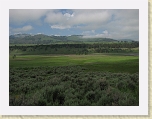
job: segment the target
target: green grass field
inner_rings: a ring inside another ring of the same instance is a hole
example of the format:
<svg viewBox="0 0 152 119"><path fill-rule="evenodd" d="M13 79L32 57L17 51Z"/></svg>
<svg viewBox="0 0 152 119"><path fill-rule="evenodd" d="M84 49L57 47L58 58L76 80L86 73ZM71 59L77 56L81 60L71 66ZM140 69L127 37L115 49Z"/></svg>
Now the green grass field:
<svg viewBox="0 0 152 119"><path fill-rule="evenodd" d="M13 60L13 56L10 55L10 59L9 57L10 63L10 67L30 67L49 66L68 66L79 65L88 69L88 71L97 71L116 72L123 72L134 73L139 72L139 57L137 56L126 56L122 54L121 55L115 54L116 55L104 54L93 54L89 55L17 55Z"/></svg>

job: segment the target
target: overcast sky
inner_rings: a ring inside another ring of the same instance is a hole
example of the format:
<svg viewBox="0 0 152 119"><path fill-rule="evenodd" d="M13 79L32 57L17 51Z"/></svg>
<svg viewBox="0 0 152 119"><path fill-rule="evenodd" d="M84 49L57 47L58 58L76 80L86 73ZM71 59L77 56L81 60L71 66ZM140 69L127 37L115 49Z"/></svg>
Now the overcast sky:
<svg viewBox="0 0 152 119"><path fill-rule="evenodd" d="M64 36L71 35L84 35L85 38L98 37L110 38L117 39L128 39L139 40L139 10L133 9L132 10L128 9L122 10L123 9L115 10L107 10L109 9L105 10L88 9L88 10L84 9L80 10L76 9L75 10L67 9L69 10L63 9L65 10L58 9L52 10L35 10L25 9L23 10L19 9L13 10L15 9L10 9L9 12L9 34L25 33L32 34L40 34L40 33L48 35L60 35Z"/></svg>

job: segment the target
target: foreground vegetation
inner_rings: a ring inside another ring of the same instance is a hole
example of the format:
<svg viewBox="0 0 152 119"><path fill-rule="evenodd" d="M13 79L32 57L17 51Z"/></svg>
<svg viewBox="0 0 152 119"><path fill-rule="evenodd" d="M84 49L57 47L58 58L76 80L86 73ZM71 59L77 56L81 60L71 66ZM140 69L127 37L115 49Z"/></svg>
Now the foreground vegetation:
<svg viewBox="0 0 152 119"><path fill-rule="evenodd" d="M82 44L63 44L41 45L19 45L10 46L9 49L10 54L9 61L9 105L12 106L138 106L139 104L139 42L126 42L124 43L104 43Z"/></svg>
<svg viewBox="0 0 152 119"><path fill-rule="evenodd" d="M88 72L86 68L83 68L79 66L59 66L57 67L38 67L10 68L10 81L9 85L10 99L9 105L18 105L43 106L47 105L48 106L60 106L64 105L69 106L86 106L84 105L93 106L127 106L131 105L132 106L139 105L139 77L138 73L131 74L127 73L121 73L99 72L94 72L90 71Z"/></svg>

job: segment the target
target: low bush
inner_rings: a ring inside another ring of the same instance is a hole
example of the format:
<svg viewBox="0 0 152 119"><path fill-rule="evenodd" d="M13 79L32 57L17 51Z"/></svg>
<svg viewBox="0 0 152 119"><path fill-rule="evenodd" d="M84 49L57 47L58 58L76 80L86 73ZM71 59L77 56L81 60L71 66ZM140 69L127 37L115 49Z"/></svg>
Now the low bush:
<svg viewBox="0 0 152 119"><path fill-rule="evenodd" d="M9 105L12 106L40 106L128 106L126 105L139 106L139 77L137 73L134 74L122 73L98 72L100 71L95 72L91 72L87 71L80 66L61 66L57 67L41 67L27 68L29 67L23 68L10 68L9 85Z"/></svg>

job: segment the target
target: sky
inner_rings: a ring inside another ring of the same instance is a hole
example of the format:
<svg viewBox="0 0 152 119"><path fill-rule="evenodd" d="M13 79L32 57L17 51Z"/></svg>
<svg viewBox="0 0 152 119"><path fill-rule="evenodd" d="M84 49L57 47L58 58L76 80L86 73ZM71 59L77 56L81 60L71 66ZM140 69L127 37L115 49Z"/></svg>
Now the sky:
<svg viewBox="0 0 152 119"><path fill-rule="evenodd" d="M51 35L62 36L79 35L83 35L84 38L98 38L102 37L103 38L124 39L130 39L134 40L139 41L139 10L137 9L10 9L9 12L9 35L17 34L20 33L24 33L33 35L40 34Z"/></svg>

